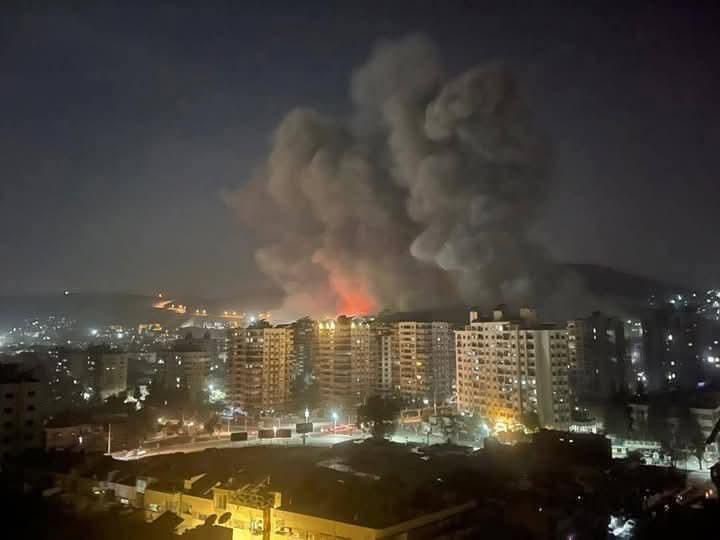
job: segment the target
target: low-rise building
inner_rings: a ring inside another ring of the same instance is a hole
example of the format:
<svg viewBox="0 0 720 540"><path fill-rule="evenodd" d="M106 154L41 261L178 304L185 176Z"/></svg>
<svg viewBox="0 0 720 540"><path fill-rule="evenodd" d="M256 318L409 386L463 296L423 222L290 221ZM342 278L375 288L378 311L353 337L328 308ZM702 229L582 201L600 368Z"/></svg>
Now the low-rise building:
<svg viewBox="0 0 720 540"><path fill-rule="evenodd" d="M134 447L136 442L132 438L127 416L123 414L110 415L98 413L69 411L50 418L45 425L45 451L60 451L94 453L116 452Z"/></svg>
<svg viewBox="0 0 720 540"><path fill-rule="evenodd" d="M73 423L69 425L57 424L50 422L45 428L45 447L46 451L55 451L62 450L96 452L104 452L107 446L107 433L103 426L91 423Z"/></svg>
<svg viewBox="0 0 720 540"><path fill-rule="evenodd" d="M238 471L238 476L227 477L211 472L188 473L185 477L179 476L176 467L151 466L145 475L142 463L130 467L109 459L105 461L92 460L78 461L60 471L48 471L56 487L64 491L66 496L86 503L93 500L121 504L143 511L147 521L152 522L170 513L178 517L175 533L181 534L203 525L212 515L216 526L232 529L232 539L250 539L255 538L352 539L371 540L380 539L433 538L463 528L471 519L477 504L473 501L444 505L431 502L429 510L403 508L395 522L392 514L377 515L372 522L362 519L340 519L337 513L347 514L347 508L335 509L313 502L319 495L296 490L293 500L277 488L270 478L250 480L247 472ZM35 469L33 478L44 478ZM326 488L337 483L333 476ZM348 473L346 481L351 483L353 475Z"/></svg>

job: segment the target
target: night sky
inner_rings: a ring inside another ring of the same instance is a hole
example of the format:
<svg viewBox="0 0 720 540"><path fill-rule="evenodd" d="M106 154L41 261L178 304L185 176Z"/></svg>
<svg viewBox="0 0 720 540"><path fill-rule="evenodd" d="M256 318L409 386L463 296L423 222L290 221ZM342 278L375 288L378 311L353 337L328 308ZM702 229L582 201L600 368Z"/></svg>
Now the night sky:
<svg viewBox="0 0 720 540"><path fill-rule="evenodd" d="M493 59L508 63L524 85L537 119L554 147L555 174L549 202L535 231L559 261L598 263L682 283L720 285L720 245L717 238L720 195L717 160L720 143L720 23L718 12L637 7L612 12L600 2L595 8L513 9L482 2L385 2L392 7L358 2L264 2L217 2L214 8L192 9L156 2L84 3L77 10L45 7L36 1L0 8L0 294L74 290L151 292L165 290L209 296L265 297L271 287L255 268L252 253L253 240L226 205L222 194L245 182L266 156L272 131L291 107L306 105L339 115L348 108L348 82L352 69L364 61L377 40L421 31L438 43L447 64L458 71Z"/></svg>

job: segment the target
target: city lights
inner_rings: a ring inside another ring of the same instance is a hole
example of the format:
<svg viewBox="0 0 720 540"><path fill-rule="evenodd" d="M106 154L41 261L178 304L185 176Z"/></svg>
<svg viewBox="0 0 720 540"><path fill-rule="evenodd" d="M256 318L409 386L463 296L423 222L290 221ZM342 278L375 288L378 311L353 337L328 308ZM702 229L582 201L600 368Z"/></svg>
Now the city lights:
<svg viewBox="0 0 720 540"><path fill-rule="evenodd" d="M716 247L720 133L719 8L700 4L657 7L544 5L528 10L470 2L364 3L234 3L186 9L175 2L13 3L2 15L0 134L2 248L0 318L0 496L6 502L5 529L30 538L251 538L266 539L513 538L717 538L720 479L720 251Z"/></svg>

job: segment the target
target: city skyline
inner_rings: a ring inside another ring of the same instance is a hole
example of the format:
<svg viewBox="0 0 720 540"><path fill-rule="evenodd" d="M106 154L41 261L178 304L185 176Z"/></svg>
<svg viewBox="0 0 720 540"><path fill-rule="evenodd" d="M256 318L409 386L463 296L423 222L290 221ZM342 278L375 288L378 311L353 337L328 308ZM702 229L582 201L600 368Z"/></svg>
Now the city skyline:
<svg viewBox="0 0 720 540"><path fill-rule="evenodd" d="M720 146L720 9L711 5L589 2L534 3L456 0L410 0L347 2L116 0L89 2L25 1L0 6L0 494L8 529L34 539L401 540L474 538L547 539L715 538L720 512L720 250L714 250L718 194L716 148Z"/></svg>

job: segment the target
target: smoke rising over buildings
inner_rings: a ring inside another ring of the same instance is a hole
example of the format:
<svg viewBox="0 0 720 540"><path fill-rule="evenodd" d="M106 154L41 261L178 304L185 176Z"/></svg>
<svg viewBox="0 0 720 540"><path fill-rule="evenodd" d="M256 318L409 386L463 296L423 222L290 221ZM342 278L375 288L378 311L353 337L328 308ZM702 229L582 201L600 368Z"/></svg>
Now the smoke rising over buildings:
<svg viewBox="0 0 720 540"><path fill-rule="evenodd" d="M227 198L243 222L254 231L259 245L255 255L259 268L283 289L287 312L319 314L371 312L381 308L410 309L457 303L536 302L552 288L548 278L552 267L545 251L531 240L528 233L546 197L550 176L548 151L514 79L502 65L476 66L456 76L446 74L435 44L419 34L377 45L366 63L352 73L351 84L352 113L346 118L329 117L311 109L291 110L275 130L270 154L259 173Z"/></svg>

